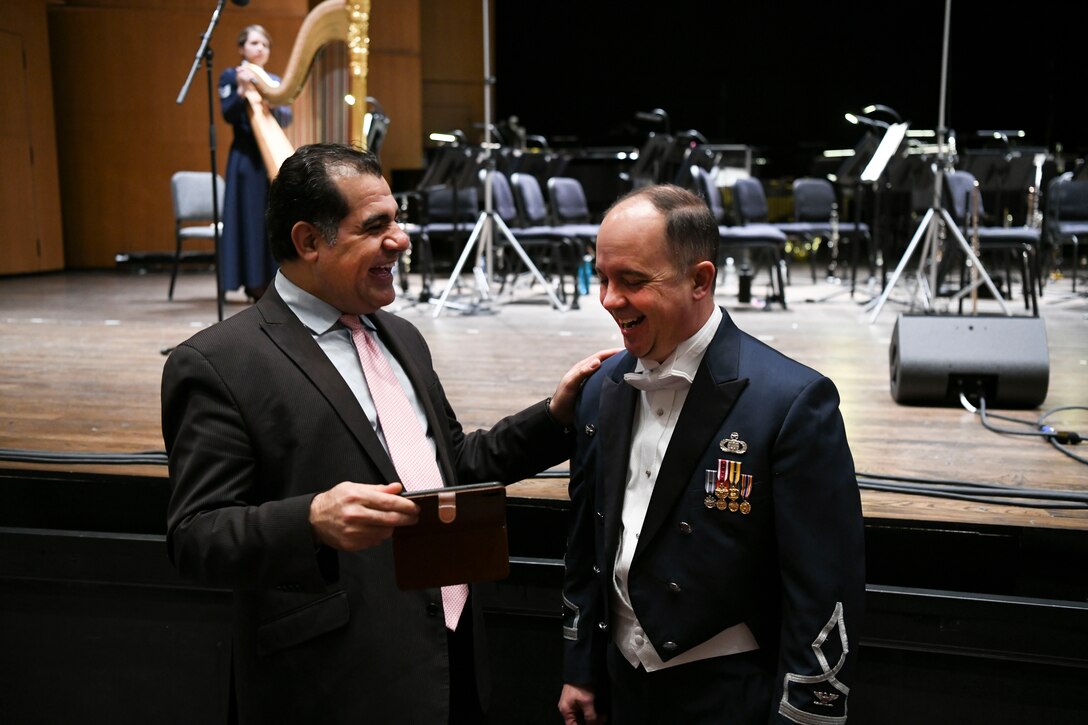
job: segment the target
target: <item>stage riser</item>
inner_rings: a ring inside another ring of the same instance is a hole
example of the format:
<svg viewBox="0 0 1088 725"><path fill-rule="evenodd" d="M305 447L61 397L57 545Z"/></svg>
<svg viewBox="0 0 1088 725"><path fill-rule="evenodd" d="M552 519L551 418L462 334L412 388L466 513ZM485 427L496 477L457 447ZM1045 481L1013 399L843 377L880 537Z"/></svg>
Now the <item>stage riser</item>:
<svg viewBox="0 0 1088 725"><path fill-rule="evenodd" d="M100 510L94 500L116 501L142 481L134 477L44 476L0 470L0 700L5 722L225 723L229 659L230 593L180 580L167 560L163 527L166 488L162 479L142 479L149 493L123 515ZM963 713L965 722L1075 721L1082 714L1065 694L1078 690L1088 669L1088 608L1083 573L1087 568L1088 536L1070 531L946 528L887 521L866 522L869 585L857 677L852 702L852 719L885 724L951 721L950 713ZM555 706L560 688L562 558L568 512L565 503L509 498L508 517L512 561L510 578L476 588L489 625L489 644L495 688L494 723L557 724ZM72 501L56 510L64 526L50 526L48 511L62 494ZM122 521L136 531L109 531L101 526ZM72 526L80 509L91 526L81 529Z"/></svg>

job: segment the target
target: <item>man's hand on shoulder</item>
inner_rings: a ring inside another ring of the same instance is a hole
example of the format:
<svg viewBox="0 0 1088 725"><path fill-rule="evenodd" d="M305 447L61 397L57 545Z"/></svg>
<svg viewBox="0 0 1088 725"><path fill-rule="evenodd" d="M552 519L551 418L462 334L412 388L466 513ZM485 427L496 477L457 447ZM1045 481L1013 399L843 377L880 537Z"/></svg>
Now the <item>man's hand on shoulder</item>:
<svg viewBox="0 0 1088 725"><path fill-rule="evenodd" d="M601 363L609 357L623 349L614 348L596 352L577 363L564 375L549 402L549 412L554 419L564 426L569 426L573 421L576 401L581 388L589 377L600 368Z"/></svg>

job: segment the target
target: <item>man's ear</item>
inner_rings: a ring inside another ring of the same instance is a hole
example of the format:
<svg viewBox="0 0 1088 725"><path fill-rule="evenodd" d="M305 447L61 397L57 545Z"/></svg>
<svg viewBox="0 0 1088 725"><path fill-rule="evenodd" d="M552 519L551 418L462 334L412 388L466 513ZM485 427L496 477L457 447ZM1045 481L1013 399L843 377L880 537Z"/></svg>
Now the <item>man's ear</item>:
<svg viewBox="0 0 1088 725"><path fill-rule="evenodd" d="M291 228L291 238L294 246L300 258L309 261L315 261L318 253L318 245L324 244L324 236L316 226L306 221L299 221Z"/></svg>
<svg viewBox="0 0 1088 725"><path fill-rule="evenodd" d="M692 279L693 283L693 295L695 299L701 299L709 294L713 294L714 286L717 274L717 269L714 263L705 260L695 265L694 272Z"/></svg>

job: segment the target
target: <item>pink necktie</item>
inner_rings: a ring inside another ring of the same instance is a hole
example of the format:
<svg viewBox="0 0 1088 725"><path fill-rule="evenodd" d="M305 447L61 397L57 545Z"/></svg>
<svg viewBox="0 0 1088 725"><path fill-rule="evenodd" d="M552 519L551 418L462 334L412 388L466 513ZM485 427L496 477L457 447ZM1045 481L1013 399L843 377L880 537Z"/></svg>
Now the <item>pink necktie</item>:
<svg viewBox="0 0 1088 725"><path fill-rule="evenodd" d="M358 352L367 384L376 407L380 426L395 468L401 478L401 482L408 491L437 488L443 485L440 471L412 406L390 365L360 321L358 316L347 314L340 318L341 322L350 329L355 346ZM446 625L451 631L455 630L468 596L468 585L462 584L442 587L442 594Z"/></svg>

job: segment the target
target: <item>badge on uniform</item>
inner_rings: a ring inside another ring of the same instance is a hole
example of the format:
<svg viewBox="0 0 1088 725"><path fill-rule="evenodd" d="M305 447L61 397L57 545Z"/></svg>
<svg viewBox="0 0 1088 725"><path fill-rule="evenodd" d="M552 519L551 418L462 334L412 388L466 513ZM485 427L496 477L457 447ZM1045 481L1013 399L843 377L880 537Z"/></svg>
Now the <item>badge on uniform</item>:
<svg viewBox="0 0 1088 725"><path fill-rule="evenodd" d="M739 439L739 433L733 432L728 439L723 439L720 443L720 448L723 452L741 455L747 451L748 445L745 441Z"/></svg>

